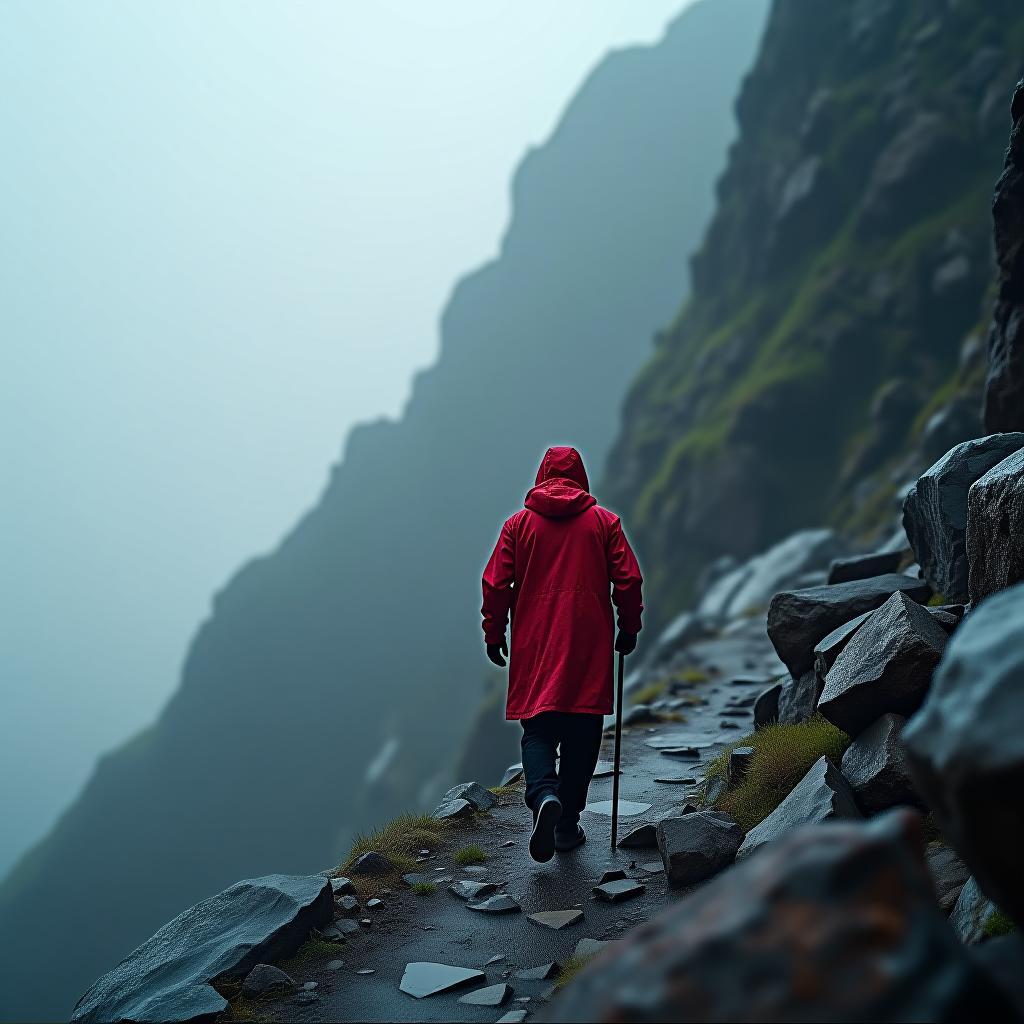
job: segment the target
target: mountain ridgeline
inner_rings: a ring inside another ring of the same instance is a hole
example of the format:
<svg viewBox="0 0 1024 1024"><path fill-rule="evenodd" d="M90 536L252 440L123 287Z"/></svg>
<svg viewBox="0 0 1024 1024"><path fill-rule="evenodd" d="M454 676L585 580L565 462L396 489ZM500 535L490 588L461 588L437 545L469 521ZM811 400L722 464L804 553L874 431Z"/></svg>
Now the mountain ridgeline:
<svg viewBox="0 0 1024 1024"><path fill-rule="evenodd" d="M217 595L187 654L179 688L153 726L101 760L82 793L45 839L26 855L0 888L1 1007L16 1019L54 1018L67 1013L90 982L177 912L245 876L321 869L337 861L352 833L436 797L448 780L480 696L485 672L479 626L479 573L503 518L516 509L546 445L566 441L597 466L611 445L624 390L648 354L648 338L671 316L686 288L686 265L710 217L715 181L733 131L732 105L761 33L767 0L714 0L689 7L654 45L613 52L587 79L546 144L528 153L513 178L511 222L497 258L458 283L442 316L440 358L417 377L402 417L354 429L320 499L271 554L248 563ZM57 935L74 936L74 953L52 962Z"/></svg>
<svg viewBox="0 0 1024 1024"><path fill-rule="evenodd" d="M854 533L892 531L902 487L956 442L981 433L981 394L986 365L984 340L993 296L990 202L1005 145L1010 97L1024 54L1024 7L1010 0L882 0L870 3L815 3L775 0L756 62L742 89L737 107L740 135L718 189L718 207L702 248L693 261L691 299L665 332L626 400L624 429L611 454L605 497L625 515L646 564L653 625L686 604L701 568L719 555L747 556L801 527L831 522Z"/></svg>

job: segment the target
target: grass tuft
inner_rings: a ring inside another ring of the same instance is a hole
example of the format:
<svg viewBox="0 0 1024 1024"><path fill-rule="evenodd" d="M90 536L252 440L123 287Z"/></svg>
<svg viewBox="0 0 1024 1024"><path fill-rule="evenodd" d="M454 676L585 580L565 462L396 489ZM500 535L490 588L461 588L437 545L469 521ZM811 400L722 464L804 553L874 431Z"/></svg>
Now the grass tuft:
<svg viewBox="0 0 1024 1024"><path fill-rule="evenodd" d="M454 860L459 864L463 866L469 865L482 864L487 858L487 852L479 844L470 844L458 850L454 855Z"/></svg>
<svg viewBox="0 0 1024 1024"><path fill-rule="evenodd" d="M985 922L982 929L983 935L988 938L994 938L1011 934L1017 931L1017 925L1009 915L997 907Z"/></svg>
<svg viewBox="0 0 1024 1024"><path fill-rule="evenodd" d="M631 696L631 700L633 704L648 704L662 696L665 692L668 684L666 679L658 679L648 683L636 690Z"/></svg>
<svg viewBox="0 0 1024 1024"><path fill-rule="evenodd" d="M562 966L559 974L555 982L556 988L560 989L576 977L596 954L592 954L588 955L578 955L574 954L568 958Z"/></svg>
<svg viewBox="0 0 1024 1024"><path fill-rule="evenodd" d="M708 764L706 779L726 776L729 753L734 747L751 746L754 752L746 777L737 787L727 790L714 805L732 815L745 831L749 831L766 818L792 790L819 758L826 755L838 763L850 742L848 736L820 715L796 725L772 725L764 727L738 741Z"/></svg>
<svg viewBox="0 0 1024 1024"><path fill-rule="evenodd" d="M415 855L420 848L434 843L447 832L447 823L434 818L429 814L405 814L372 832L358 835L354 839L349 855L339 868L337 874L346 874L359 856L370 851L377 851L387 856L395 864L396 873L404 873L416 869Z"/></svg>
<svg viewBox="0 0 1024 1024"><path fill-rule="evenodd" d="M708 672L697 667L690 666L677 671L673 673L672 678L679 681L688 683L697 684L705 682L709 680L710 676Z"/></svg>
<svg viewBox="0 0 1024 1024"><path fill-rule="evenodd" d="M421 896L428 896L433 894L437 888L437 884L431 881L414 883L410 886L410 890L415 894Z"/></svg>

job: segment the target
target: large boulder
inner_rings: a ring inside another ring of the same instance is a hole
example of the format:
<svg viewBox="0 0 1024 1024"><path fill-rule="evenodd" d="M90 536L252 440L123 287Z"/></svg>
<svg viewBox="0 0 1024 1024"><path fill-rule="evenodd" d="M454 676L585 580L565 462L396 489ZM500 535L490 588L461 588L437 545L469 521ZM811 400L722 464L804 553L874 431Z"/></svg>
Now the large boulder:
<svg viewBox="0 0 1024 1024"><path fill-rule="evenodd" d="M898 572L905 553L898 549L874 552L832 561L826 581L829 585Z"/></svg>
<svg viewBox="0 0 1024 1024"><path fill-rule="evenodd" d="M744 836L742 828L730 817L720 812L706 811L663 819L657 824L656 840L669 884L673 886L685 886L698 883L716 874L733 862Z"/></svg>
<svg viewBox="0 0 1024 1024"><path fill-rule="evenodd" d="M981 477L969 490L966 539L969 568L969 596L975 604L991 594L1024 580L1024 448L1003 460Z"/></svg>
<svg viewBox="0 0 1024 1024"><path fill-rule="evenodd" d="M932 589L924 581L900 574L887 575L833 585L824 585L776 594L769 607L767 628L769 636L780 658L796 680L814 668L814 650L817 644L834 630L860 615L878 608L895 592L902 591L914 600L927 601Z"/></svg>
<svg viewBox="0 0 1024 1024"><path fill-rule="evenodd" d="M799 724L814 715L822 686L821 680L812 668L797 678L784 678L780 685L777 706L779 723L785 725Z"/></svg>
<svg viewBox="0 0 1024 1024"><path fill-rule="evenodd" d="M334 915L331 880L321 875L305 876L272 875L241 882L194 906L166 924L111 971L99 978L79 1001L72 1015L73 1022L187 1022L211 1020L227 1008L227 1002L209 983L214 978L243 979L258 964L287 957L305 941L312 929L324 927Z"/></svg>
<svg viewBox="0 0 1024 1024"><path fill-rule="evenodd" d="M775 842L803 825L828 821L837 818L857 818L861 816L851 788L839 769L829 757L823 756L811 768L805 776L774 811L748 833L737 851L737 860L742 860L768 844Z"/></svg>
<svg viewBox="0 0 1024 1024"><path fill-rule="evenodd" d="M948 634L922 606L897 591L862 624L839 655L825 678L825 685L818 702L818 711L838 727L854 737L879 717L890 712L906 716L917 710L926 695L933 672L948 641Z"/></svg>
<svg viewBox="0 0 1024 1024"><path fill-rule="evenodd" d="M803 830L714 879L597 955L553 1001L547 1018L557 1021L630 1022L672 1021L958 1021L1013 1018L1006 997L979 968L949 928L934 899L920 853L920 827L910 812L891 812L866 823L835 823Z"/></svg>
<svg viewBox="0 0 1024 1024"><path fill-rule="evenodd" d="M911 781L900 739L900 734L906 719L896 714L886 713L855 738L844 754L841 765L842 772L852 788L859 807L866 814L870 815L895 806L921 803Z"/></svg>
<svg viewBox="0 0 1024 1024"><path fill-rule="evenodd" d="M966 618L951 639L937 670L926 703L904 729L903 740L914 782L934 813L942 831L970 867L984 892L1020 924L1024 924L1024 876L1020 869L1024 838L1024 677L1024 583L989 598Z"/></svg>
<svg viewBox="0 0 1024 1024"><path fill-rule="evenodd" d="M995 434L963 442L952 448L924 473L911 488L904 502L903 523L924 577L936 592L943 594L948 601L963 602L968 600L968 565L966 547L968 492L971 486L994 466L1024 446L1024 433Z"/></svg>
<svg viewBox="0 0 1024 1024"><path fill-rule="evenodd" d="M957 934L965 944L974 944L982 941L985 937L985 931L988 921L996 913L996 908L992 901L982 892L974 876L968 878L962 888L950 915L950 923Z"/></svg>

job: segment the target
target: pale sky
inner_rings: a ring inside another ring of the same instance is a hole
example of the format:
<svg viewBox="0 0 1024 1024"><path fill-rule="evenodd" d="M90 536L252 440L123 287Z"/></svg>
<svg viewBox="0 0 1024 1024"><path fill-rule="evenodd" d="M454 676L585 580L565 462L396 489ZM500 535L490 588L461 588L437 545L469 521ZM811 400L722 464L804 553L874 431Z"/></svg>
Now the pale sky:
<svg viewBox="0 0 1024 1024"><path fill-rule="evenodd" d="M609 48L654 41L687 0L397 0L276 2L192 0L6 0L0 7L0 345L0 703L0 874L72 798L100 754L152 719L174 687L186 648L214 593L246 559L270 548L316 498L353 422L401 411L412 371L434 361L438 315L455 278L495 254L507 217L510 174L527 147L543 141L586 74Z"/></svg>

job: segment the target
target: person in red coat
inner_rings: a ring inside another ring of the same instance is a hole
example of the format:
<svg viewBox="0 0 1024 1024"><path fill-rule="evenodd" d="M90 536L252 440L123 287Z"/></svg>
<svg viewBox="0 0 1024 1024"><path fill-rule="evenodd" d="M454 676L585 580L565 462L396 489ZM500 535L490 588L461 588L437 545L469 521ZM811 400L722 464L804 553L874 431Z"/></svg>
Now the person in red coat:
<svg viewBox="0 0 1024 1024"><path fill-rule="evenodd" d="M613 713L613 606L619 611L615 650L627 655L635 649L643 609L641 571L616 515L596 504L580 454L572 447L548 448L523 508L505 522L483 574L483 627L488 659L502 668L507 662L506 625L511 616L511 650L506 718L521 721L525 800L535 819L529 849L535 861L549 861L555 852L577 848L587 837L578 822L600 750L604 715ZM556 772L556 748L560 748L560 765Z"/></svg>

